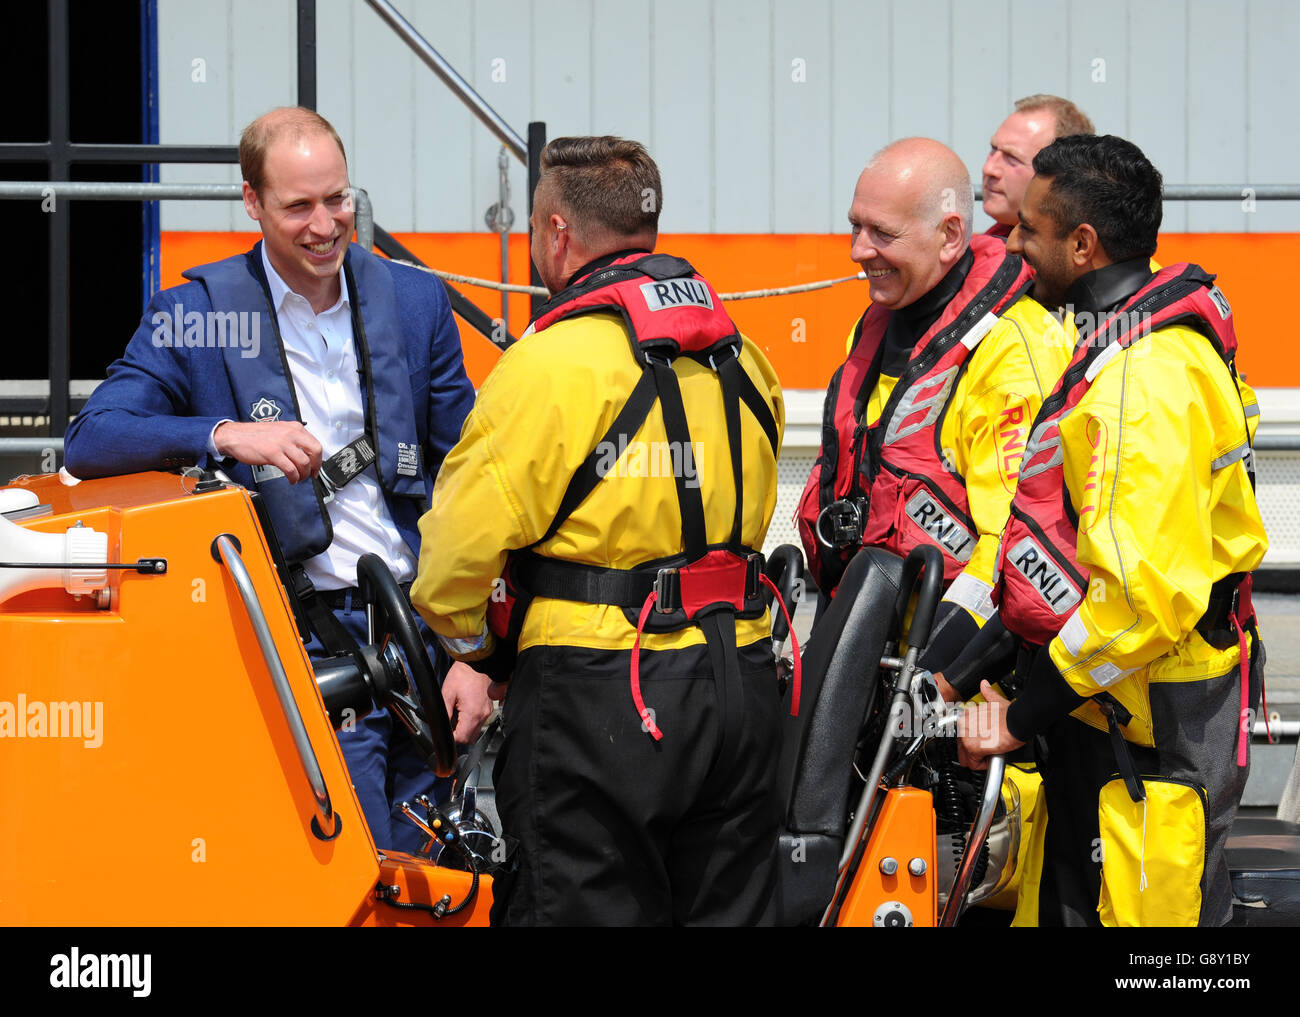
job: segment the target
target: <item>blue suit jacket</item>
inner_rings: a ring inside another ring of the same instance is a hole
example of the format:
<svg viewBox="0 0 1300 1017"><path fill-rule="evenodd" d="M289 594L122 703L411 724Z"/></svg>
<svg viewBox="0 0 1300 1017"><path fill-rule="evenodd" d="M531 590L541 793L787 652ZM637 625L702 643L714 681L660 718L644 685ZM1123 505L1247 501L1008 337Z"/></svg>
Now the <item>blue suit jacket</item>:
<svg viewBox="0 0 1300 1017"><path fill-rule="evenodd" d="M249 392L263 379L271 392L288 391L268 302L252 268L261 259L260 242L251 252L185 273L197 281L155 293L123 357L115 362L67 432L65 462L70 473L86 479L194 463L223 467L235 481L256 489L251 468L233 461L209 462L208 439L220 419L250 420ZM375 413L381 448L380 479L393 520L413 552L419 552L418 519L428 504L433 480L474 402L474 390L464 371L461 345L443 285L428 274L374 256L353 244L346 259L356 282L359 312L375 364ZM319 552L329 541L329 524L310 484L290 485L282 478L260 485L286 557L299 560ZM186 313L237 310L263 314L258 357L250 350L183 344L181 322L160 334L160 320L170 323L179 307ZM389 432L401 438L417 436L422 460L418 477L397 475L397 443L384 440ZM243 308L213 307L209 287L236 294ZM291 394L278 400L281 420L296 420ZM409 409L403 386L409 384ZM366 385L361 392L369 410Z"/></svg>

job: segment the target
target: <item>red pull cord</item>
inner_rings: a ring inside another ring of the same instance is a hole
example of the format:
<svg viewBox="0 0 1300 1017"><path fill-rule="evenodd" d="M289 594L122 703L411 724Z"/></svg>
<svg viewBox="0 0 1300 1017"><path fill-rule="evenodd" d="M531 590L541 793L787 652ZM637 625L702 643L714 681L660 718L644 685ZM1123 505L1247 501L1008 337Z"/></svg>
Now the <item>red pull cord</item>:
<svg viewBox="0 0 1300 1017"><path fill-rule="evenodd" d="M643 699L640 685L639 666L640 638L645 625L657 598L657 593L652 590L642 607L639 615L632 655L630 673L631 692L638 715L642 720L645 729L656 742L662 740L663 734L656 724L653 715L647 708Z"/></svg>
<svg viewBox="0 0 1300 1017"><path fill-rule="evenodd" d="M773 582L766 574L760 573L759 578L762 583L773 591L776 603L780 606L781 612L786 620L792 645L793 654L792 658L793 668L792 683L791 716L797 716L799 711L801 692L801 663L798 645L791 617L789 613L779 590Z"/></svg>

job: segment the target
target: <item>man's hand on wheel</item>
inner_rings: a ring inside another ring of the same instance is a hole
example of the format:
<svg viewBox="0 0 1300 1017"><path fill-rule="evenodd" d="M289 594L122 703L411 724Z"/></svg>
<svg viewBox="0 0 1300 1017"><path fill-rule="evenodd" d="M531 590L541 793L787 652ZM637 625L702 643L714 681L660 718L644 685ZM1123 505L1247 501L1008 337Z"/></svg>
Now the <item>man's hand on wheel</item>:
<svg viewBox="0 0 1300 1017"><path fill-rule="evenodd" d="M316 475L322 464L322 447L301 422L245 422L224 421L216 429L212 437L218 454L235 459L247 465L269 465L280 469L292 484Z"/></svg>

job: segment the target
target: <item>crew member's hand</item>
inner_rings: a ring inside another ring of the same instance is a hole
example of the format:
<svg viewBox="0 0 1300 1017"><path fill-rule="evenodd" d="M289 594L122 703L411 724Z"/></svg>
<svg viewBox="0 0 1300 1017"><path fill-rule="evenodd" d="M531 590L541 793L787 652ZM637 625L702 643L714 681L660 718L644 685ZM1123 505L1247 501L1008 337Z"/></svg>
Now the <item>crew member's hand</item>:
<svg viewBox="0 0 1300 1017"><path fill-rule="evenodd" d="M493 701L500 702L504 701L509 689L509 682L492 682L489 687L488 692L489 699Z"/></svg>
<svg viewBox="0 0 1300 1017"><path fill-rule="evenodd" d="M280 469L291 484L315 476L322 464L322 447L301 422L276 421L266 422L243 422L225 421L218 426L213 435L213 441L219 455L232 458L247 465L269 465Z"/></svg>
<svg viewBox="0 0 1300 1017"><path fill-rule="evenodd" d="M476 740L492 710L492 705L488 696L489 678L473 670L469 664L454 661L442 682L442 694L449 718L454 728L454 738L457 744L467 745Z"/></svg>
<svg viewBox="0 0 1300 1017"><path fill-rule="evenodd" d="M960 740L958 746L959 763L971 769L978 770L987 768L989 757L1005 753L1020 747L1025 744L1012 736L1006 726L1006 716L1009 700L997 692L988 681L982 681L980 690L985 702L969 706L963 712L959 722Z"/></svg>
<svg viewBox="0 0 1300 1017"><path fill-rule="evenodd" d="M933 678L937 688L945 702L950 704L959 702L961 697L959 693L948 683L941 672L935 672Z"/></svg>

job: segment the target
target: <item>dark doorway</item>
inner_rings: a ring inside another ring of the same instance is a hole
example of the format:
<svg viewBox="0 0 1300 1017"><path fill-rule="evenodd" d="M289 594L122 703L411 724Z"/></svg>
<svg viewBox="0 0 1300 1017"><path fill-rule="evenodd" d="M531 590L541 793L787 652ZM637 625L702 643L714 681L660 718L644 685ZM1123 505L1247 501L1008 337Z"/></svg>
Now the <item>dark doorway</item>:
<svg viewBox="0 0 1300 1017"><path fill-rule="evenodd" d="M3 206L10 225L0 267L11 288L5 329L10 353L0 371L0 380L49 378L49 214L68 216L70 235L70 377L97 380L121 352L139 320L142 305L145 241L144 208L140 202L58 201L56 192L54 209L45 209L41 200L6 201ZM68 103L70 142L138 143L148 141L142 100L149 59L142 59L142 26L147 0L112 0L69 4ZM0 84L10 98L0 129L1 142L46 142L50 140L48 15L46 4L16 4L6 8L7 59L0 63ZM141 165L76 163L70 172L73 180L142 180ZM11 180L43 180L51 178L47 162L0 162L0 177Z"/></svg>

